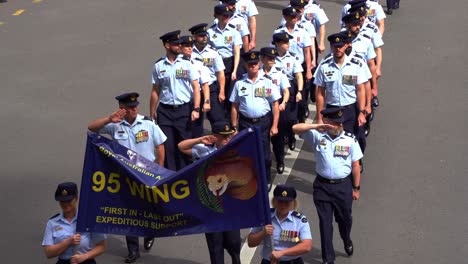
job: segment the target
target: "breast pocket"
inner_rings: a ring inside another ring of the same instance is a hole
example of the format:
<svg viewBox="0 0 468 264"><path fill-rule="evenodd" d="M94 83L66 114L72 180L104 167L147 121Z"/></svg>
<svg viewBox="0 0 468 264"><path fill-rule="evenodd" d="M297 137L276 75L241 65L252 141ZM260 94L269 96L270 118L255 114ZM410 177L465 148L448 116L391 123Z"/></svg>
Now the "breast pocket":
<svg viewBox="0 0 468 264"><path fill-rule="evenodd" d="M327 76L327 74L324 78L324 81L327 83L332 83L338 80L338 75L336 74L332 75Z"/></svg>
<svg viewBox="0 0 468 264"><path fill-rule="evenodd" d="M54 230L52 234L54 241L58 241L58 242L62 241L67 238L67 234L66 234L65 230L61 229L59 230Z"/></svg>
<svg viewBox="0 0 468 264"><path fill-rule="evenodd" d="M127 133L124 131L117 131L115 132L114 133L114 139L117 140L127 140L129 137L128 133Z"/></svg>

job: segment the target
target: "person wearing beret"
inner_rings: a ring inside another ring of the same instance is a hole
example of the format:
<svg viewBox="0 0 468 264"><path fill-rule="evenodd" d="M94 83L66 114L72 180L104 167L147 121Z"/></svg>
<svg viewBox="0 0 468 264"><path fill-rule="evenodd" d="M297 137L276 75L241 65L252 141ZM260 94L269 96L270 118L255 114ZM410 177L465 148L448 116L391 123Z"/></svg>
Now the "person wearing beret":
<svg viewBox="0 0 468 264"><path fill-rule="evenodd" d="M313 36L301 25L298 22L301 14L299 10L293 7L287 7L282 10L283 17L287 22L282 26L277 27L273 33L287 33L294 37L290 41L290 52L297 56L304 70L303 74L304 84L302 92L302 100L298 104L298 118L299 122L305 122L305 120L309 114L308 104L309 92L312 83L311 82L313 75L313 69L316 65L315 56L311 56L316 52L311 52L311 50L316 48L313 40L315 39L315 29Z"/></svg>
<svg viewBox="0 0 468 264"><path fill-rule="evenodd" d="M161 129L167 137L165 144L165 167L171 170L179 170L191 163L190 159L178 151L177 144L181 141L192 137L192 122L198 119L201 111L200 98L200 94L199 73L189 59L184 57L179 57L181 47L180 30L176 30L165 34L160 37L166 52L166 55L155 62L152 72L152 80L153 86L151 91L150 104L150 118L156 118L157 122Z"/></svg>
<svg viewBox="0 0 468 264"><path fill-rule="evenodd" d="M208 155L216 151L226 145L236 133L234 129L227 120L222 120L212 125L212 134L196 138L185 140L179 143L178 147L184 154L192 156L195 159L199 159ZM224 264L224 250L226 249L230 256L233 264L240 264L241 239L240 230L228 230L230 231L206 233L206 240L209 251L210 259L210 264Z"/></svg>
<svg viewBox="0 0 468 264"><path fill-rule="evenodd" d="M55 199L59 204L63 211L53 216L49 219L45 229L44 237L42 243L47 258L51 258L58 257L57 264L76 264L80 263L87 264L96 264L95 258L105 252L107 245L107 238L105 234L95 233L76 233L77 216L78 192L77 185L72 182L65 182L59 184L55 192Z"/></svg>
<svg viewBox="0 0 468 264"><path fill-rule="evenodd" d="M281 97L279 90L275 88L274 84L269 76L259 74L260 69L259 62L260 51L250 51L243 54L244 66L248 71L235 84L233 90L229 99L232 103L231 112L231 123L233 127L239 127L239 131L245 129L255 126L261 127L266 173L268 183L271 179L271 158L270 137L278 134L279 105L278 101Z"/></svg>
<svg viewBox="0 0 468 264"><path fill-rule="evenodd" d="M297 194L294 187L286 185L279 185L274 189L272 202L273 208L271 211L271 224L261 227L256 227L252 228L247 238L248 246L255 247L263 243L261 264L278 264L282 263L297 264L304 264L302 256L311 251L312 247L312 237L307 217L296 210L298 203L296 199Z"/></svg>
<svg viewBox="0 0 468 264"><path fill-rule="evenodd" d="M194 43L192 51L192 58L196 60L201 60L209 71L210 76L213 81L209 83L209 97L202 100L204 105L209 104L211 110L207 113L207 117L211 125L222 120L226 119L224 108L224 103L226 98L225 87L225 72L224 74L225 67L222 56L208 43L208 24L204 23L200 23L191 27L189 30L191 32Z"/></svg>
<svg viewBox="0 0 468 264"><path fill-rule="evenodd" d="M226 99L230 96L234 82L238 78L237 74L240 60L240 49L242 44L243 44L241 35L237 30L234 25L228 23L234 12L225 4L219 4L214 7L214 16L217 22L207 30L209 38L209 42L210 46L217 50L222 57L225 68L224 72L225 76L225 93ZM228 99L224 102L225 115L228 120L230 119L231 104Z"/></svg>
<svg viewBox="0 0 468 264"><path fill-rule="evenodd" d="M314 151L316 163L316 177L313 184L313 197L319 219L321 239L322 257L323 263L334 263L335 259L335 253L333 245L333 215L338 225L340 235L343 241L345 251L349 256L353 255L354 247L351 237L352 217L352 202L359 199L361 178L359 162L363 155L355 137L351 133L343 131L344 111L345 109L341 107L323 109L320 114L323 118L323 123L317 124L296 124L293 128L294 132L304 139L305 143L310 145Z"/></svg>
<svg viewBox="0 0 468 264"><path fill-rule="evenodd" d="M135 92L121 94L114 98L118 101L119 109L107 116L96 119L88 125L88 130L98 133L107 134L122 145L134 151L143 156L147 159L156 163L161 166L164 166L165 154L165 149L164 142L168 139L158 125L154 123L152 119L148 117L139 114L138 101L139 94ZM130 263L135 262L139 257L139 239L135 236L126 236L128 252L125 262ZM147 236L144 240L144 247L147 251L151 248L154 242L154 238Z"/></svg>
<svg viewBox="0 0 468 264"><path fill-rule="evenodd" d="M260 70L260 75L268 76L272 81L276 89L280 90L281 98L278 102L280 114L278 124L278 134L271 137L271 141L276 162L277 173L281 175L284 171L284 159L285 153L284 149L285 145L285 138L288 127L287 126L287 110L290 97L290 90L291 86L287 76L281 65L275 65L275 60L277 53L276 49L272 47L265 47L260 49L260 58L263 66Z"/></svg>
<svg viewBox="0 0 468 264"><path fill-rule="evenodd" d="M297 114L298 108L298 102L302 101L303 79L303 74L302 76L303 69L298 57L294 55L289 51L290 47L290 40L294 38L286 32L274 33L272 43L275 47L278 53L276 57L276 64L281 65L289 80L290 84L290 99L286 107L286 116L287 128L286 133L288 140L288 145L290 150L294 150L296 141L294 133L292 131L292 126L298 122Z"/></svg>

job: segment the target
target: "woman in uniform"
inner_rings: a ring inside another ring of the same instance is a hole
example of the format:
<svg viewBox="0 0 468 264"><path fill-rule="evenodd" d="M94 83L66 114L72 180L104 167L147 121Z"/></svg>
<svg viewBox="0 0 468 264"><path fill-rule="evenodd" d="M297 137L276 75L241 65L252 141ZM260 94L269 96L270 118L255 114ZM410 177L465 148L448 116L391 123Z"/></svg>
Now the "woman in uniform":
<svg viewBox="0 0 468 264"><path fill-rule="evenodd" d="M51 258L58 257L57 264L75 264L79 263L90 264L96 264L94 258L102 254L106 249L106 237L104 234L92 233L76 233L78 193L77 185L72 182L66 182L58 185L55 194L55 200L59 202L62 212L55 215L49 220L46 227L42 244L44 248L47 258Z"/></svg>
<svg viewBox="0 0 468 264"><path fill-rule="evenodd" d="M273 209L271 211L271 220L272 224L261 227L252 228L247 238L249 247L256 247L263 241L262 257L263 257L261 264L291 263L292 264L303 264L304 262L301 256L309 252L312 247L312 237L309 224L306 216L294 210L297 208L296 192L295 188L287 185L278 185L273 192L274 196L272 200Z"/></svg>

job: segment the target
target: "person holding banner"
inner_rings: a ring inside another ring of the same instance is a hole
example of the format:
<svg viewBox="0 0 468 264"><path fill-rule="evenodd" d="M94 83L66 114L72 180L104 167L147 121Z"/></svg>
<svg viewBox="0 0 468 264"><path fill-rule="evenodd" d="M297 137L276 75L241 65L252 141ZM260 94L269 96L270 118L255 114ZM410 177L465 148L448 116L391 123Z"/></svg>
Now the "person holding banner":
<svg viewBox="0 0 468 264"><path fill-rule="evenodd" d="M206 156L222 147L228 143L236 131L230 126L229 121L225 120L213 124L212 129L212 135L208 135L192 139L185 140L179 143L179 150L183 153L192 156L195 160ZM240 230L230 230L230 231L207 233L205 234L210 256L211 264L224 264L224 249L226 249L230 255L233 264L240 264L241 239L240 234Z"/></svg>
<svg viewBox="0 0 468 264"><path fill-rule="evenodd" d="M256 247L263 241L264 245L262 251L262 260L261 264L278 264L282 263L297 264L303 264L304 262L301 256L309 252L312 247L312 237L307 217L295 210L297 206L297 202L296 198L297 194L295 188L287 185L279 185L274 189L272 203L273 207L271 214L272 224L261 227L252 228L247 239L249 247Z"/></svg>
<svg viewBox="0 0 468 264"><path fill-rule="evenodd" d="M161 166L164 166L165 152L164 143L167 138L160 128L148 117L143 116L138 113L138 108L139 102L138 100L139 94L135 92L120 95L114 98L119 101L119 109L108 116L94 120L89 124L88 129L93 132L111 135L113 139L117 141L122 145L134 151L143 156L147 159L156 163ZM126 236L128 255L125 260L125 263L133 263L140 257L138 237L130 236ZM144 240L144 248L147 250L151 249L155 239L147 236Z"/></svg>
<svg viewBox="0 0 468 264"><path fill-rule="evenodd" d="M62 212L55 215L49 219L46 227L42 244L44 248L47 258L51 258L58 257L57 264L75 264L79 263L90 264L95 264L96 262L94 258L102 254L106 250L107 244L107 239L105 234L93 233L76 233L78 193L77 185L71 181L59 184L55 192L55 200L59 202Z"/></svg>

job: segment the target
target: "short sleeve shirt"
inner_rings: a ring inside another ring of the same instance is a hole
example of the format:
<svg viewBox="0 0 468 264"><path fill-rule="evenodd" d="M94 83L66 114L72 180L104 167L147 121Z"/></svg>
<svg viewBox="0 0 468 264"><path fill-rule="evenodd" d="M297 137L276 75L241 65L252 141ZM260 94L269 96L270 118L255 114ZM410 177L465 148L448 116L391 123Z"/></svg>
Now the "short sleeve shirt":
<svg viewBox="0 0 468 264"><path fill-rule="evenodd" d="M203 157L207 156L212 153L216 151L217 149L215 145L195 144L192 148L192 157L195 159L199 159Z"/></svg>
<svg viewBox="0 0 468 264"><path fill-rule="evenodd" d="M212 80L216 80L217 79L217 75L216 73L220 71L224 71L225 67L221 56L215 49L208 45L201 51L199 51L194 45L193 49L192 58L199 59L203 61L204 66L206 66L209 71Z"/></svg>
<svg viewBox="0 0 468 264"><path fill-rule="evenodd" d="M234 56L234 46L242 46L242 41L240 33L236 30L235 26L229 24L222 30L218 28L217 23L207 30L209 37L210 45L216 49L223 58L228 58Z"/></svg>
<svg viewBox="0 0 468 264"><path fill-rule="evenodd" d="M281 65L281 66L284 70L289 80L291 80L295 79L295 74L301 72L303 72L303 69L298 57L294 56L288 51L282 57L278 56L275 58L276 64Z"/></svg>

